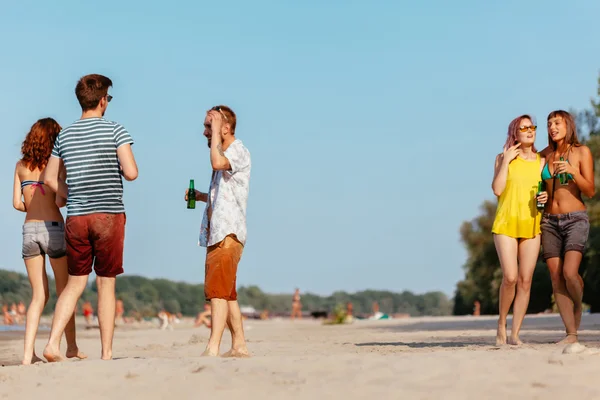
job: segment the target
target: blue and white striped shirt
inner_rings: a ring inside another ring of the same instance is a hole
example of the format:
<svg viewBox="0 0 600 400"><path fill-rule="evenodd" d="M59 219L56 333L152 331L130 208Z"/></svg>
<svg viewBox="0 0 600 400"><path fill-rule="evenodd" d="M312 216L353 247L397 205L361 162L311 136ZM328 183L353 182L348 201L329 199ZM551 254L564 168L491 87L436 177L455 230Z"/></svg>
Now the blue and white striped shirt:
<svg viewBox="0 0 600 400"><path fill-rule="evenodd" d="M67 207L67 216L77 216L95 213L124 213L123 194L123 185L117 153L117 147L128 144L133 144L132 138L122 125L100 118L87 118L75 122L61 131L57 138L51 156L61 158L66 168L68 190Z"/></svg>

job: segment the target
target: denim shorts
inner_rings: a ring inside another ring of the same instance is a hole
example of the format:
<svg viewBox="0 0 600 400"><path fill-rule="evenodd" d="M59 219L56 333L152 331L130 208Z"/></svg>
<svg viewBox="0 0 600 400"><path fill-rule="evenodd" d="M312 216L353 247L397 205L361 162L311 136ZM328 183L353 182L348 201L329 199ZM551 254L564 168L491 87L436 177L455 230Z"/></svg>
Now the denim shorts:
<svg viewBox="0 0 600 400"><path fill-rule="evenodd" d="M568 251L577 251L583 253L585 249L588 238L590 226L587 211L579 211L565 214L544 214L541 221L543 257L545 260L550 258L561 257Z"/></svg>
<svg viewBox="0 0 600 400"><path fill-rule="evenodd" d="M66 251L65 230L64 223L55 221L53 222L45 221L43 222L26 222L23 226L23 232L22 255L23 259L27 259L42 255L47 255L51 258L60 258L66 255Z"/></svg>

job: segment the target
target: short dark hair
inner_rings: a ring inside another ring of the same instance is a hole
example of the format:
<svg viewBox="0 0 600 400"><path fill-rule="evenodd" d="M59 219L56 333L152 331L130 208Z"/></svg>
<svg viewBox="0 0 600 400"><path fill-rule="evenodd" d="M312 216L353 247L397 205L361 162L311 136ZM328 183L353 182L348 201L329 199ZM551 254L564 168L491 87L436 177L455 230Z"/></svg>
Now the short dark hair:
<svg viewBox="0 0 600 400"><path fill-rule="evenodd" d="M96 108L103 97L107 96L109 87L112 87L112 82L108 77L97 74L92 74L81 77L76 86L75 91L76 96L83 111L92 110Z"/></svg>

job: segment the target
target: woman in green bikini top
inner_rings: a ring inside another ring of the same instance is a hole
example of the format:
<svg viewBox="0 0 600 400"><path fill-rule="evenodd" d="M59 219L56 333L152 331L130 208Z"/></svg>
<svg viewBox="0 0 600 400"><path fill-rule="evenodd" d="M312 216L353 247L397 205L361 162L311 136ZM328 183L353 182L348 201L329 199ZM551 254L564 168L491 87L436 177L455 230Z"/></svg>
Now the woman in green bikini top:
<svg viewBox="0 0 600 400"><path fill-rule="evenodd" d="M541 222L543 257L549 268L555 300L565 326L567 337L560 342L565 343L577 342L577 333L581 319L582 311L583 281L578 271L585 250L589 232L589 221L582 195L592 198L595 194L593 158L589 148L579 143L574 119L567 111L558 110L549 114L547 121L549 147L541 153L547 159L541 175L546 185L546 190L549 196ZM561 182L560 174L567 174L567 179Z"/></svg>

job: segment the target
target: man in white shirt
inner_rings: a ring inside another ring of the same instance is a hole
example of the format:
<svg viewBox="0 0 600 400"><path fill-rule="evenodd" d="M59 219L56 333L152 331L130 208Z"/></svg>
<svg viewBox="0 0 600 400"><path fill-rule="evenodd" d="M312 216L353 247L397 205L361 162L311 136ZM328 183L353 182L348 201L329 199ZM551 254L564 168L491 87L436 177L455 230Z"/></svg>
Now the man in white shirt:
<svg viewBox="0 0 600 400"><path fill-rule="evenodd" d="M210 158L213 171L208 194L195 190L196 200L206 202L199 240L199 245L207 248L205 267L205 277L204 288L206 301L210 301L212 322L210 338L203 356L218 356L222 337L226 323L232 333L232 349L223 356L234 357L249 357L243 330L242 317L237 299L236 284L237 267L246 242L246 208L248 196L251 165L250 153L240 140L235 137L236 114L228 106L217 106L208 111L204 123L204 135L207 139L210 150Z"/></svg>

